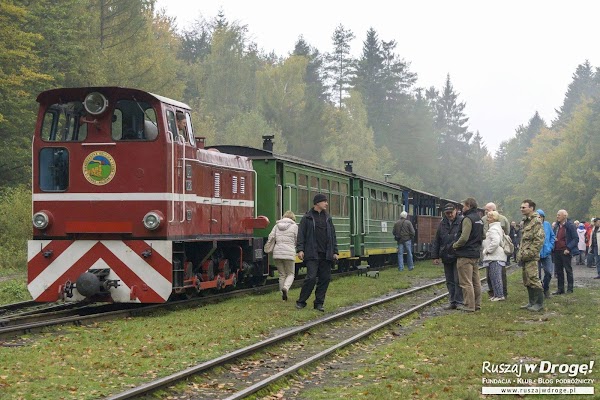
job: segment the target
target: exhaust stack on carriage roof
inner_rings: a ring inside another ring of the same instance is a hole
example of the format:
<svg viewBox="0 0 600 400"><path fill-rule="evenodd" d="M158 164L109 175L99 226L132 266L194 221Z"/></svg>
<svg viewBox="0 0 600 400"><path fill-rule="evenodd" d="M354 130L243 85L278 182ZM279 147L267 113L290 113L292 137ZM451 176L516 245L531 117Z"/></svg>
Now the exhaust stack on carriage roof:
<svg viewBox="0 0 600 400"><path fill-rule="evenodd" d="M352 166L353 162L352 160L347 160L349 161L344 161L345 165L345 171L348 172L352 173L353 171L353 170Z"/></svg>
<svg viewBox="0 0 600 400"><path fill-rule="evenodd" d="M262 136L263 140L263 150L270 151L268 152L273 152L273 143L274 135L264 135L266 136Z"/></svg>

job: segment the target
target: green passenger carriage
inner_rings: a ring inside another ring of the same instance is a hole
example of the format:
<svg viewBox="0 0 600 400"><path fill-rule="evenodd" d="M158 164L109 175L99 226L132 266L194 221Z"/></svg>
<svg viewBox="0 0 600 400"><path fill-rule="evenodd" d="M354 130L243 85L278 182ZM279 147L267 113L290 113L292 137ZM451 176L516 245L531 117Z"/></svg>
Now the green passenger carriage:
<svg viewBox="0 0 600 400"><path fill-rule="evenodd" d="M328 197L329 207L328 211L332 216L336 230L339 252L339 268L344 269L358 265L363 259L373 266L379 266L396 260L397 246L393 238L392 229L402 210L412 210L415 214L413 223L418 223L417 214L439 215L438 204L425 196L426 201L421 201L421 195L417 196L418 202L410 203L412 191L397 184L378 181L357 175L352 172L352 161L347 161L345 170L339 170L285 155L279 155L272 152L272 137L265 137L263 149L232 145L214 146L210 148L226 153L235 154L251 158L257 175L257 213L269 218L270 223L266 228L255 230L255 236L267 237L275 223L287 209L296 213L298 224L303 214L312 207L312 199L316 193L324 193ZM417 256L427 256L428 245L415 244L415 249L420 245L425 247ZM427 229L437 228L438 216L433 224L429 224Z"/></svg>

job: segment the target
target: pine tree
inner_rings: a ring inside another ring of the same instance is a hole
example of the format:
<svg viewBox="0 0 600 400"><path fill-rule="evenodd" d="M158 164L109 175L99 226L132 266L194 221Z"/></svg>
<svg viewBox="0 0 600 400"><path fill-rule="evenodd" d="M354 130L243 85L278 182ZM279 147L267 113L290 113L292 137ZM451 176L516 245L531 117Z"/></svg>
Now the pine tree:
<svg viewBox="0 0 600 400"><path fill-rule="evenodd" d="M458 94L455 92L448 73L443 91L435 98L431 99L435 112L434 121L439 134L438 153L441 167L440 172L440 183L442 194L454 198L463 197L474 177L475 171L471 168L463 168L469 157L469 142L473 134L469 131L467 126L468 118L464 113L466 103L458 101ZM429 95L435 94L435 91L429 90Z"/></svg>
<svg viewBox="0 0 600 400"><path fill-rule="evenodd" d="M325 68L326 75L330 81L330 91L333 102L341 108L343 100L351 86L355 73L355 60L350 57L350 43L355 37L351 30L347 30L340 24L335 30L332 38L334 51L332 53L328 53L326 57L327 62Z"/></svg>
<svg viewBox="0 0 600 400"><path fill-rule="evenodd" d="M576 107L583 99L599 95L600 86L597 78L595 78L593 68L587 59L583 64L578 65L575 72L572 77L572 81L569 85L562 105L560 110L556 110L557 114L557 118L552 123L552 127L560 127L565 125L571 117Z"/></svg>

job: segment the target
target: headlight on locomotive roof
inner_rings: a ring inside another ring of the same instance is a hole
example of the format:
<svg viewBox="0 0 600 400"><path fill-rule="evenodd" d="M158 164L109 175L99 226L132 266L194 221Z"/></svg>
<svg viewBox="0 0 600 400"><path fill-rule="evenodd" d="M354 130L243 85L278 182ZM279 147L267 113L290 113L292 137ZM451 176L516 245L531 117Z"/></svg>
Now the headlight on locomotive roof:
<svg viewBox="0 0 600 400"><path fill-rule="evenodd" d="M149 230L156 230L161 224L163 220L163 218L162 214L158 211L151 211L146 214L143 219L143 223L145 228Z"/></svg>
<svg viewBox="0 0 600 400"><path fill-rule="evenodd" d="M84 106L87 112L92 115L98 115L103 113L107 109L108 105L108 101L104 95L98 92L90 92L85 98L84 102Z"/></svg>
<svg viewBox="0 0 600 400"><path fill-rule="evenodd" d="M43 229L47 228L50 224L51 221L49 212L45 211L42 211L35 213L32 218L32 221L34 228L42 230Z"/></svg>

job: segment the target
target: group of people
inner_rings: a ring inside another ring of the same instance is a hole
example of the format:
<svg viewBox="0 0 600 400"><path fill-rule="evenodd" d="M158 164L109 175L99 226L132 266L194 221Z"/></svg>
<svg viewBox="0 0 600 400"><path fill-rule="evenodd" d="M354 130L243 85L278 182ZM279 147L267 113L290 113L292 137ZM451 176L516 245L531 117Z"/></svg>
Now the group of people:
<svg viewBox="0 0 600 400"><path fill-rule="evenodd" d="M481 289L479 271L480 260L487 269L488 292L491 301L506 301L508 294L506 268L510 263L511 255L522 268L523 283L528 292L529 302L521 308L536 312L543 310L544 299L550 297L550 282L554 274L557 280L557 289L552 295L572 294L574 289L572 259L583 251L592 259L597 271L596 279L600 279L600 218L592 219L593 226L584 237L585 249L581 248L581 235L565 210L558 210L556 221L551 224L547 221L544 211L536 208L536 203L529 199L523 201L520 208L523 218L520 224L511 223L498 212L494 203L485 204L485 217L480 217L476 200L471 197L463 201L460 212L451 202L445 205L443 218L438 227L432 250L435 265L443 264L449 296L449 303L445 308L473 312L481 309ZM305 262L307 273L295 308L303 309L316 286L313 308L324 312L324 303L331 276L331 270L339 254L335 229L331 216L327 213L328 201L324 194L320 193L314 196L312 208L304 214L299 225L295 223L296 217L292 211L286 211L270 233L265 249L273 254L273 258L279 274L279 284L283 300L288 301L288 292L294 280L296 257ZM404 271L404 252L407 252L408 269L413 270L412 242L416 233L404 210L393 227L393 234L398 244L398 269Z"/></svg>
<svg viewBox="0 0 600 400"><path fill-rule="evenodd" d="M292 211L286 211L281 219L276 224L269 235L265 248L268 253L272 253L275 265L279 275L279 287L284 301L288 301L288 292L293 283L295 275L295 262L296 256L306 264L307 273L296 304L296 308L301 309L305 308L308 300L316 286L314 304L314 309L324 312L324 305L326 294L331 278L331 271L334 263L338 258L339 253L337 245L336 233L331 216L327 213L328 199L324 194L319 193L314 196L312 208L304 214L299 225L295 223L296 218Z"/></svg>
<svg viewBox="0 0 600 400"><path fill-rule="evenodd" d="M475 199L469 198L462 202L462 216L451 202L445 205L443 218L438 227L432 250L435 265L443 262L450 302L445 308L473 312L481 309L481 288L479 276L479 261L487 270L488 291L491 301L504 301L508 297L506 274L506 268L510 263L511 254L522 269L523 283L528 292L529 302L521 308L536 312L543 310L544 299L550 298L550 282L553 275L557 278L557 289L552 295L574 293L572 259L583 251L594 260L598 276L594 279L600 279L600 218L593 219L594 226L584 238L585 248L581 247L581 235L568 217L567 210L558 210L556 222L552 224L545 220L545 211L536 208L536 203L529 199L523 201L520 208L523 219L520 224L511 223L497 211L494 203L485 204L485 217L480 217Z"/></svg>

